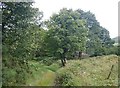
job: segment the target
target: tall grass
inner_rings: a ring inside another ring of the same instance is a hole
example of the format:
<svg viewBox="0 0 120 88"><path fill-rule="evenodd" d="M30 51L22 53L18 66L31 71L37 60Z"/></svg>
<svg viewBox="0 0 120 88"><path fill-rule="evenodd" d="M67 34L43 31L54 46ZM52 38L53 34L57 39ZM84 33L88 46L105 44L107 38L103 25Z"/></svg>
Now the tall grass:
<svg viewBox="0 0 120 88"><path fill-rule="evenodd" d="M93 57L85 59L79 60L68 60L66 65L65 67L61 67L61 63L60 60L48 63L47 59L46 59L44 64L43 61L39 61L33 60L28 62L29 69L31 73L31 74L27 76L26 82L25 85L28 86L70 86L68 87L77 86L117 86L118 84L118 59L120 59L120 57L119 57L115 55L110 55L108 56L103 56ZM7 79L7 81L10 85L14 85L16 81L15 79L16 75L16 71L13 69L8 69L10 70L4 68L4 69L6 73L4 73ZM109 78L108 80L107 78L110 72L112 64L113 65L114 65L113 69ZM24 74L19 75L22 76L20 75L24 76ZM10 80L9 78L10 76ZM19 78L20 80L20 77ZM22 82L22 79L21 80Z"/></svg>

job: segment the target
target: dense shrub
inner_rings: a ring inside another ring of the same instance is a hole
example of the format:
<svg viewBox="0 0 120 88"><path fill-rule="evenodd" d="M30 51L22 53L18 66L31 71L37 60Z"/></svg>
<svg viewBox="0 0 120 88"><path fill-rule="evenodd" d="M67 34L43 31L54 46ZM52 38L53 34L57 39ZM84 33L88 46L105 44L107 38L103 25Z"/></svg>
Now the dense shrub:
<svg viewBox="0 0 120 88"><path fill-rule="evenodd" d="M68 87L75 86L79 86L79 81L72 72L67 69L62 69L57 72L56 82L56 86L70 86Z"/></svg>
<svg viewBox="0 0 120 88"><path fill-rule="evenodd" d="M49 66L49 65L53 64L56 60L56 58L54 57L41 57L39 60L44 64ZM42 59L41 60L41 58L42 58Z"/></svg>
<svg viewBox="0 0 120 88"><path fill-rule="evenodd" d="M17 58L10 56L8 57L3 57L2 70L2 78L3 86L11 86L20 85L24 85L26 83L26 79L28 78L30 71L28 66L26 62L22 60L21 62L21 58Z"/></svg>
<svg viewBox="0 0 120 88"><path fill-rule="evenodd" d="M56 80L56 85L59 86L69 86L73 85L72 78L73 75L70 73L64 72L66 73L58 74L58 76Z"/></svg>

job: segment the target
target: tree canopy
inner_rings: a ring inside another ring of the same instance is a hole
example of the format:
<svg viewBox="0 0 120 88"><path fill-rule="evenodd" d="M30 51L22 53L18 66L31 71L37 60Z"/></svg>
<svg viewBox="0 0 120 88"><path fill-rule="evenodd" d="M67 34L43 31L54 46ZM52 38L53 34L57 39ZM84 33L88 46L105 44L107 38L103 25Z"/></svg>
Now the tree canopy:
<svg viewBox="0 0 120 88"><path fill-rule="evenodd" d="M3 67L3 84L6 85L11 85L15 83L17 84L21 84L25 82L26 76L26 71L30 71L29 70L27 65L27 61L32 58L34 50L38 47L38 43L37 45L36 40L37 42L36 37L38 37L41 41L40 35L41 37L41 28L38 26L37 26L39 22L43 15L41 11L40 13L37 8L33 8L32 6L32 2L2 2L2 38L2 45ZM14 72L14 70L16 74L11 78L9 78L9 74L13 74ZM7 71L11 71L13 73L11 73ZM15 77L14 81L13 79L12 81L13 77ZM24 77L22 76L23 74L24 76ZM17 77L17 79L16 79L16 75ZM38 19L39 17L39 21ZM28 73L30 72L27 72Z"/></svg>
<svg viewBox="0 0 120 88"><path fill-rule="evenodd" d="M81 15L76 11L74 11L70 9L71 10L67 10L65 7L63 10L62 8L58 14L54 14L50 19L50 20L46 22L47 24L48 30L49 28L48 33L48 37L47 37L49 49L51 49L48 51L53 51L53 54L59 53L56 55L60 55L60 57L64 59L66 57L67 57L73 53L73 52L78 51L84 51L85 49L86 41L86 37L88 29L87 29L85 25L86 25L86 24L85 20L80 19L79 15Z"/></svg>
<svg viewBox="0 0 120 88"><path fill-rule="evenodd" d="M88 35L87 43L86 47L86 49L87 47L86 52L91 55L96 55L94 54L99 55L101 55L106 54L104 53L108 51L105 51L105 48L112 47L114 43L114 40L113 42L109 35L109 31L103 27L101 26L100 25L100 24L96 19L95 15L89 11L88 12L84 12L83 10L78 9L77 11L81 14L80 17L80 19L82 19L86 20L87 24L87 28L89 28Z"/></svg>

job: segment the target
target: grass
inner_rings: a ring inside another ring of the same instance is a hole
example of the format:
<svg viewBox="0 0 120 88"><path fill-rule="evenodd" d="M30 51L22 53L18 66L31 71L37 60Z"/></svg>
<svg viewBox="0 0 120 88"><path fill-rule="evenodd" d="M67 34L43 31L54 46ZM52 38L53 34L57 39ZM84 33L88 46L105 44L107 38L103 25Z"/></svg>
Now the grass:
<svg viewBox="0 0 120 88"><path fill-rule="evenodd" d="M32 75L29 79L28 77L27 84L25 85L40 86L53 86L57 85L70 86L117 86L118 84L118 61L119 57L115 55L107 55L109 56L104 56L92 57L87 59L77 60L68 60L66 66L64 67L60 67L60 63L59 59L58 61L54 63L49 66L47 66L44 64L38 62L32 61L30 62L31 66L31 69L33 73L33 77ZM107 78L110 71L112 65L114 65L112 72L109 79L105 79Z"/></svg>
<svg viewBox="0 0 120 88"><path fill-rule="evenodd" d="M38 81L37 85L46 86L51 86L55 85L54 82L56 76L55 73L49 70L48 72L43 75L40 81Z"/></svg>
<svg viewBox="0 0 120 88"><path fill-rule="evenodd" d="M30 61L29 63L31 67L32 73L32 77L28 79L26 85L33 86L33 85L36 86L51 86L55 85L54 82L56 75L55 71L60 68L58 64L57 66L57 63L53 63L52 65L48 66L47 66L42 63L34 61Z"/></svg>

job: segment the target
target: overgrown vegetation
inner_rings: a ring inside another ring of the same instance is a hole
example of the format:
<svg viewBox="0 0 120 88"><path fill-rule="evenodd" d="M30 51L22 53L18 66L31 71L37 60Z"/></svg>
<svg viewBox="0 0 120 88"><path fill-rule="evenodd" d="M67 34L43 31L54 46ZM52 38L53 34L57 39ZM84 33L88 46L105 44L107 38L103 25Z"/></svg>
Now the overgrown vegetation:
<svg viewBox="0 0 120 88"><path fill-rule="evenodd" d="M104 56L92 58L86 59L80 61L76 60L72 61L74 60L69 61L66 67L64 68L60 68L62 69L58 70L58 79L60 75L60 77L59 81L63 83L61 83L59 84L66 86L64 85L74 86L76 85L81 86L117 86L118 84L118 77L117 79L118 73L118 57L114 55L110 55L112 56ZM114 68L111 75L110 79L107 79L107 77L110 71L112 65L114 65ZM67 79L69 80L66 80L68 75L69 76L71 76ZM66 82L67 81L69 82Z"/></svg>
<svg viewBox="0 0 120 88"><path fill-rule="evenodd" d="M97 75L102 78L92 79L91 77L98 76L95 74L94 76L94 71L88 67L94 68L98 66L99 71L96 73L101 73L104 62L102 55L108 55L113 54L120 55L119 51L120 47L119 46L114 46L114 41L110 38L108 30L102 27L96 19L95 15L89 11L85 12L79 9L75 10L64 8L60 10L57 14L53 14L50 19L46 21L42 21L43 13L39 12L38 8L32 8L32 2L2 2L2 29L2 54L3 58L2 59L2 76L3 86L22 85L27 85L27 83L31 85L63 85L68 86L83 85L98 85L104 85L102 76ZM83 78L84 82L80 80L77 76L84 77L77 74L82 71L86 71L86 74L91 76L87 78ZM89 56L96 58L94 59L88 58L80 61L75 59L76 55L80 59L82 59L82 52ZM111 81L105 81L105 85L109 84L110 85L116 85L116 75L115 79ZM98 61L103 61L100 67L96 62ZM105 73L109 72L107 67L105 67ZM108 61L108 65L111 66L112 62ZM110 58L115 57L115 58L118 56L110 56ZM43 78L50 75L50 78ZM93 57L96 56L101 56L99 60L98 57ZM99 83L94 81L99 80ZM92 64L96 65L94 67L90 67L94 65ZM47 27L47 30L43 29ZM83 66L87 64L89 66ZM107 56L104 58L108 59ZM35 82L32 80L35 79ZM115 66L114 68L116 68L116 64ZM115 71L115 75L117 74Z"/></svg>
<svg viewBox="0 0 120 88"><path fill-rule="evenodd" d="M32 74L33 76L29 78L26 85L44 86L70 86L68 87L77 86L117 86L118 84L118 60L120 57L119 57L115 55L110 55L108 56L103 56L93 57L88 59L78 60L68 60L66 65L65 67L61 67L60 62L60 60L55 62L49 66L47 66L44 64L40 62L33 61L29 62L31 65L31 69L34 74ZM107 78L111 69L112 65L114 65L113 69L109 78L108 80ZM37 70L34 69L37 68ZM35 66L32 66L33 65ZM34 80L36 81L33 81Z"/></svg>

